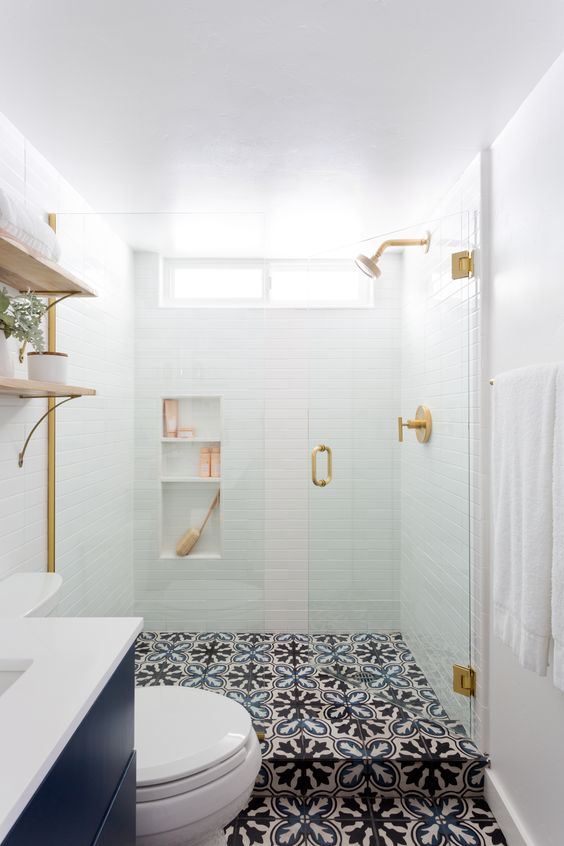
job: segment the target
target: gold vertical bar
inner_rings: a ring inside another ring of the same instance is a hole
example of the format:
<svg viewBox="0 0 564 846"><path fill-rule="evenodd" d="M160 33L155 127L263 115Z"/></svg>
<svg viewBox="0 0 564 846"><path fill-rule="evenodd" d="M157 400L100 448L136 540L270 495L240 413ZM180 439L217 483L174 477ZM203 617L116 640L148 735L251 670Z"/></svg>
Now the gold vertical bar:
<svg viewBox="0 0 564 846"><path fill-rule="evenodd" d="M55 572L56 544L56 515L55 511L56 489L56 413L55 408L56 398L48 397L48 408L50 412L47 419L48 424L47 495L47 572ZM47 331L47 347L49 352L56 352L56 313L55 298L49 298L48 324ZM57 227L56 214L50 213L48 217L48 223L55 232Z"/></svg>

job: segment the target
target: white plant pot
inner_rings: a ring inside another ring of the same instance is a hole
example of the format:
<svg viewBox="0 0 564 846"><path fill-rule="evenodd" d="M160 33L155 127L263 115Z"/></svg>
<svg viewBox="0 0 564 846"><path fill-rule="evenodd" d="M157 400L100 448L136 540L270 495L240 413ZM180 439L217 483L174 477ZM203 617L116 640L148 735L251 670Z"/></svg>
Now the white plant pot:
<svg viewBox="0 0 564 846"><path fill-rule="evenodd" d="M28 376L30 380L36 381L60 383L67 384L67 368L68 357L66 353L52 352L47 352L41 353L33 352L27 354L28 368Z"/></svg>
<svg viewBox="0 0 564 846"><path fill-rule="evenodd" d="M14 361L9 349L8 340L3 331L0 330L0 376L11 378L14 377L15 368L14 367Z"/></svg>

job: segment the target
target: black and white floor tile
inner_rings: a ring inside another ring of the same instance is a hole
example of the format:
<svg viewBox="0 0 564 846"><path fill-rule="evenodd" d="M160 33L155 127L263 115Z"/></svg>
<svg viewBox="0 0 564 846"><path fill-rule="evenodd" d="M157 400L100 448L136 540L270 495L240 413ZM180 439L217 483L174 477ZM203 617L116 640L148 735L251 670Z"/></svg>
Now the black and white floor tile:
<svg viewBox="0 0 564 846"><path fill-rule="evenodd" d="M484 770L487 764L461 726L450 720L399 633L365 633L307 636L302 634L145 632L138 639L136 661L137 685L177 685L202 689L234 699L248 710L257 730L264 731L263 762L251 804L230 828L230 846L269 844L276 846L464 846L496 846L505 842L482 797Z"/></svg>
<svg viewBox="0 0 564 846"><path fill-rule="evenodd" d="M311 797L299 797L294 794L285 794L272 798L254 798L246 809L227 829L229 846L342 846L446 846L505 846L506 842L486 803L480 799L464 799L452 793L434 801L412 792L399 799L375 799L368 797L337 798L326 794L317 794Z"/></svg>

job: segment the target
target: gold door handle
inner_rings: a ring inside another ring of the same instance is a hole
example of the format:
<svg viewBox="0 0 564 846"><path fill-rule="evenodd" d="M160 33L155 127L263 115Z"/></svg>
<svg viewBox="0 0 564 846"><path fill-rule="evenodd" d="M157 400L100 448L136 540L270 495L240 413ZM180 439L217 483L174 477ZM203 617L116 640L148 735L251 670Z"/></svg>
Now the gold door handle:
<svg viewBox="0 0 564 846"><path fill-rule="evenodd" d="M321 487L327 486L332 480L332 451L330 447L321 443L312 449L312 481L314 485ZM327 479L318 479L317 474L317 454L320 452L327 452Z"/></svg>
<svg viewBox="0 0 564 846"><path fill-rule="evenodd" d="M404 422L402 417L398 417L398 440L403 443L403 428L414 429L416 433L417 440L421 443L425 443L430 439L432 430L432 414L427 406L422 405L417 407L415 419L410 419Z"/></svg>

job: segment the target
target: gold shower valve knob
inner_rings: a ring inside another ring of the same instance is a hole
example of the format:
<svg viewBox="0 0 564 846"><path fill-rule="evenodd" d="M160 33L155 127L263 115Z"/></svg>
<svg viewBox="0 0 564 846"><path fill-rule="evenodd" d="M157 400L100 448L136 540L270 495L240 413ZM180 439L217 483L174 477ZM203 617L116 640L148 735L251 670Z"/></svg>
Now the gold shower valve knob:
<svg viewBox="0 0 564 846"><path fill-rule="evenodd" d="M432 428L432 416L428 407L423 405L419 405L416 411L415 419L409 419L404 422L402 417L398 417L398 439L401 443L404 440L403 433L404 428L415 430L417 439L420 443L424 443L428 442L431 436Z"/></svg>

